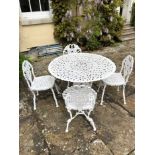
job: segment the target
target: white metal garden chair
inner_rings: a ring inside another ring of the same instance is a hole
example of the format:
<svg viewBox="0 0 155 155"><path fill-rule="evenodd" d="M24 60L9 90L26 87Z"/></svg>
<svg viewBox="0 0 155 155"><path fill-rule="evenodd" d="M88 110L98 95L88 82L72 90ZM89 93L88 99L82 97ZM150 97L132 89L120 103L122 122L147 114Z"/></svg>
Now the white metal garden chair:
<svg viewBox="0 0 155 155"><path fill-rule="evenodd" d="M56 107L58 107L58 103L53 89L55 82L55 78L49 75L42 76L36 77L33 70L33 66L31 65L29 61L25 60L24 61L22 64L22 66L23 74L27 83L29 88L33 95L33 102L34 110L36 110L36 97L35 93L36 91L38 96L39 95L38 91L42 91L46 90L51 89L53 96L54 99L56 104ZM57 88L56 86L56 89L58 92Z"/></svg>
<svg viewBox="0 0 155 155"><path fill-rule="evenodd" d="M119 92L119 86L123 86L123 96L124 104L126 104L125 93L125 87L128 81L130 75L132 71L134 62L134 58L130 55L129 55L125 57L122 62L122 66L121 69L119 73L115 73L111 75L111 76L107 78L102 80L104 84L104 86L102 94L101 101L100 105L103 105L103 101L104 103L103 99L105 91L107 85L114 86L118 86L118 89L117 89ZM99 85L98 92L100 87Z"/></svg>
<svg viewBox="0 0 155 155"><path fill-rule="evenodd" d="M67 54L78 53L82 52L80 47L78 45L74 44L70 44L66 46L63 51L63 54Z"/></svg>
<svg viewBox="0 0 155 155"><path fill-rule="evenodd" d="M96 101L96 99L97 93L91 88L84 85L73 85L75 86L68 87L63 93L63 97L65 101L66 108L70 115L70 117L67 122L67 126L65 131L68 132L68 129L69 125L74 118L78 115L84 115L88 121L89 121L92 126L94 131L96 131L96 128L93 120L90 116L91 111L93 111ZM76 111L76 114L73 116L72 112L73 110Z"/></svg>

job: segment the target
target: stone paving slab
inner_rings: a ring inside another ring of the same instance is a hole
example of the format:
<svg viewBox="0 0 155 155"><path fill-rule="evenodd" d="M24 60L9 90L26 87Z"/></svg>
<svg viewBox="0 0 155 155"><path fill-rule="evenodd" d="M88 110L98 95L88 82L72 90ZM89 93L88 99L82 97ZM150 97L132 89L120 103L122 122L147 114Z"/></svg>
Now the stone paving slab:
<svg viewBox="0 0 155 155"><path fill-rule="evenodd" d="M135 151L133 151L128 155L135 155Z"/></svg>
<svg viewBox="0 0 155 155"><path fill-rule="evenodd" d="M109 155L113 155L113 154L110 149L106 146L102 140L98 139L95 140L89 145L90 155L104 155L102 154Z"/></svg>
<svg viewBox="0 0 155 155"><path fill-rule="evenodd" d="M20 152L19 150L20 155L47 155L49 154L48 149L45 145L44 138L40 132L38 128L36 120L35 121L33 117L29 117L29 118L21 120L20 123L20 128L19 126L20 131L19 136L20 142L19 146L20 148Z"/></svg>
<svg viewBox="0 0 155 155"><path fill-rule="evenodd" d="M33 110L32 109L32 105L28 104L28 101L27 101L23 99L24 100L20 100L19 105L19 118L21 119L25 119L31 116L32 116Z"/></svg>
<svg viewBox="0 0 155 155"><path fill-rule="evenodd" d="M67 119L69 118L69 114L68 114L64 104L63 100L59 100L60 107L56 108L51 96L46 99L42 99L38 101L37 111L36 112L44 127L42 130L42 133L44 136L51 152L59 152L69 155L74 153L79 155L83 154L90 154L92 145L92 142L96 139L101 139L106 146L110 151L111 153L119 155L127 155L130 151L134 149L134 118L129 116L128 112L123 109L119 106L113 103L107 103L106 106L100 106L99 103L96 106L94 111L91 116L93 118L97 128L97 132L93 132L92 128L88 122L86 121L84 117L80 116L76 118L70 125L68 133L65 133L66 123ZM102 154L105 147L98 150L96 147L97 152L100 150ZM107 155L109 154L104 154Z"/></svg>
<svg viewBox="0 0 155 155"><path fill-rule="evenodd" d="M96 122L98 122L98 134L103 138L101 138L108 147L111 151L112 149L113 154L120 155L127 155L130 151L134 149L134 118L129 116L128 112L126 111L116 104L112 103L108 103L102 108L99 106L96 107L95 111L98 115L99 116L95 115L93 116L96 118Z"/></svg>
<svg viewBox="0 0 155 155"><path fill-rule="evenodd" d="M135 116L135 95L134 94L129 96L126 98L126 100L127 104L125 105L123 104L122 106L134 116ZM122 99L120 102L120 105L123 101Z"/></svg>

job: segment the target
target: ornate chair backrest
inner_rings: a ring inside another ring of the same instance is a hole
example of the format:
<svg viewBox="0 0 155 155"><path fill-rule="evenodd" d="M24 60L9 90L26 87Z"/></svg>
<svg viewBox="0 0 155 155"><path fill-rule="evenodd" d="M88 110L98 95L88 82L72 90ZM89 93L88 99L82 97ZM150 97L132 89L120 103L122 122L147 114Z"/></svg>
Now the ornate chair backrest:
<svg viewBox="0 0 155 155"><path fill-rule="evenodd" d="M63 51L63 54L67 54L78 53L82 52L79 46L75 44L70 44L66 46Z"/></svg>
<svg viewBox="0 0 155 155"><path fill-rule="evenodd" d="M121 71L120 71L122 74L124 78L126 83L127 83L130 75L133 69L134 60L133 56L129 55L127 56L123 59L122 64Z"/></svg>
<svg viewBox="0 0 155 155"><path fill-rule="evenodd" d="M69 102L70 103L74 104L74 102L78 102L79 104L79 109L80 107L82 111L82 107L80 106L85 105L82 103L86 103L92 105L92 104L95 105L96 101L97 93L91 88L87 86L83 85L75 85L70 87L69 87L64 91L62 95L64 96L62 97L66 100L65 101L66 106ZM85 95L86 93L84 92L87 92L87 98ZM89 107L92 108L92 106Z"/></svg>
<svg viewBox="0 0 155 155"><path fill-rule="evenodd" d="M25 60L24 61L22 64L22 68L24 77L27 83L29 88L31 89L31 85L33 80L35 77L33 69L33 67L30 63L29 61Z"/></svg>

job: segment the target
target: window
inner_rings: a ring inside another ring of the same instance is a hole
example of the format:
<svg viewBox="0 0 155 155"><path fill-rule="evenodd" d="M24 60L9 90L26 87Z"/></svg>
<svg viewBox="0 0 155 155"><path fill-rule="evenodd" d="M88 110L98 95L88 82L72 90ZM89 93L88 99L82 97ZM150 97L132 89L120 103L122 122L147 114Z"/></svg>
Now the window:
<svg viewBox="0 0 155 155"><path fill-rule="evenodd" d="M20 0L21 11L23 12L27 12L42 11L49 11L49 4L48 0Z"/></svg>
<svg viewBox="0 0 155 155"><path fill-rule="evenodd" d="M46 23L51 22L51 11L49 5L49 0L19 0L20 6L20 21L22 25L38 24L42 23Z"/></svg>

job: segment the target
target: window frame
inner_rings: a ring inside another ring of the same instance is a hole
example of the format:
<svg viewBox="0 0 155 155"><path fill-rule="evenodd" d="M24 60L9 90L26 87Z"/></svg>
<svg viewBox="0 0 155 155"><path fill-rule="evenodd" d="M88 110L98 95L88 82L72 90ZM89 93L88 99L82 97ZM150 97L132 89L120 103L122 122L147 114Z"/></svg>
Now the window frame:
<svg viewBox="0 0 155 155"><path fill-rule="evenodd" d="M48 1L49 7L49 11L42 11L41 4L40 0L39 0L39 4L40 8L41 11L35 11L33 12L30 4L29 3L30 9L31 12L22 12L21 9L20 2L19 5L19 21L21 25L31 25L36 24L51 23L52 21L52 17L53 17L51 5L51 1L49 0ZM30 0L27 1L30 3Z"/></svg>

